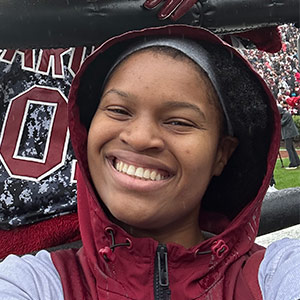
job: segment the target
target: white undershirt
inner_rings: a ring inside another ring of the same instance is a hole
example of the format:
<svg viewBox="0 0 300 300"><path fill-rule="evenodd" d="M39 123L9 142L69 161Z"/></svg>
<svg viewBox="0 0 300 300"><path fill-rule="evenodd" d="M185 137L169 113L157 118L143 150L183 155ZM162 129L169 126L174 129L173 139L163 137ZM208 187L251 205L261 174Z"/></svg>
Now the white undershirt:
<svg viewBox="0 0 300 300"><path fill-rule="evenodd" d="M264 259L260 265L258 277L264 300L300 300L300 240L296 239L290 239L286 238L281 240L274 242L267 248Z"/></svg>
<svg viewBox="0 0 300 300"><path fill-rule="evenodd" d="M43 250L34 255L25 255L21 257L14 255L9 255L0 265L0 300L64 300L63 293L60 277L51 259L50 253L44 250Z"/></svg>

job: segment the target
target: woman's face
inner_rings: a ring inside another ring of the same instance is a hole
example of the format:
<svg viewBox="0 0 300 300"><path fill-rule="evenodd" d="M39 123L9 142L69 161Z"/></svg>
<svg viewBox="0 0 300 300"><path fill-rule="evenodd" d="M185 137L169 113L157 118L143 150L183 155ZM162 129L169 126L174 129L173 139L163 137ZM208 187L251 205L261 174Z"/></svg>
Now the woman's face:
<svg viewBox="0 0 300 300"><path fill-rule="evenodd" d="M220 137L220 114L215 107L211 89L193 64L187 59L175 59L165 54L152 52L148 50L131 55L114 71L104 90L99 107L92 121L88 136L88 160L90 172L97 192L113 216L135 235L159 235L174 236L171 241L180 243L179 232L191 233L198 231L198 218L201 200L212 177L220 174L234 148L228 137Z"/></svg>

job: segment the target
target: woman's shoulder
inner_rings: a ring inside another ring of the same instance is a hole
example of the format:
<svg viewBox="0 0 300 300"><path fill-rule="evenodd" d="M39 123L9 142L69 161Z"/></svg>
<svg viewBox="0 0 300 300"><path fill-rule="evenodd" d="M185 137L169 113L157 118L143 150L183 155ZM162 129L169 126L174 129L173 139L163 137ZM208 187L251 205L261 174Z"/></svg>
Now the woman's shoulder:
<svg viewBox="0 0 300 300"><path fill-rule="evenodd" d="M63 300L63 294L62 287L59 275L53 263L49 252L43 250L34 255L25 255L21 257L14 255L7 256L0 264L0 292L2 299L10 300L35 299L48 299Z"/></svg>
<svg viewBox="0 0 300 300"><path fill-rule="evenodd" d="M296 239L290 239L286 238L272 243L267 249L264 258L260 265L258 277L261 290L263 295L263 299L268 300L270 299L275 300L283 299L292 300L300 299L300 240Z"/></svg>

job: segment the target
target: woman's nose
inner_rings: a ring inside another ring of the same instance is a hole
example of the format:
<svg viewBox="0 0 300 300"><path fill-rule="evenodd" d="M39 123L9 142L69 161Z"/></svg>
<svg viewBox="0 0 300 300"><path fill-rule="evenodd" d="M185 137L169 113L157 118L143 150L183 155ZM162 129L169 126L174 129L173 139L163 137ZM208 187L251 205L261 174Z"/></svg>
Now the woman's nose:
<svg viewBox="0 0 300 300"><path fill-rule="evenodd" d="M163 137L162 129L157 122L151 121L147 118L139 118L126 124L120 134L120 138L123 142L131 147L136 151L143 151L148 150L163 151L165 143Z"/></svg>

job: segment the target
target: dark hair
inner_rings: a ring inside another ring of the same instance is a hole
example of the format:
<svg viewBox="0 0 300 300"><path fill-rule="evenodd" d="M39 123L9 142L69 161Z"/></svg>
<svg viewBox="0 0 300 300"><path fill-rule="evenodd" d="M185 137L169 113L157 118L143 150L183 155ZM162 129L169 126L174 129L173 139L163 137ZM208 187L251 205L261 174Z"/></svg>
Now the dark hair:
<svg viewBox="0 0 300 300"><path fill-rule="evenodd" d="M273 128L273 116L269 104L269 98L258 79L242 61L235 55L221 47L216 45L204 45L202 46L208 50L215 66L215 72L220 81L221 91L224 97L225 105L231 120L235 137L239 139L239 144L237 148L220 176L213 178L202 200L202 207L208 210L223 213L231 219L237 215L256 195L261 185L267 169L267 158L270 145Z"/></svg>

